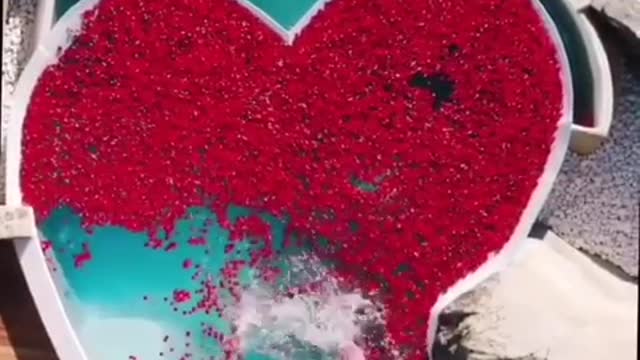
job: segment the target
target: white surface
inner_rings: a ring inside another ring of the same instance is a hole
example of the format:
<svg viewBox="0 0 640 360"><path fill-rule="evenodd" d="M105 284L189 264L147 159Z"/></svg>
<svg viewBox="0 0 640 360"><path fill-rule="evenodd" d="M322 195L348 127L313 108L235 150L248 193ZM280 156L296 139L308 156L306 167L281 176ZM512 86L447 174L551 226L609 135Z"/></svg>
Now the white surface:
<svg viewBox="0 0 640 360"><path fill-rule="evenodd" d="M340 354L340 360L365 360L365 357L363 352L359 347L354 344L348 344L342 348Z"/></svg>
<svg viewBox="0 0 640 360"><path fill-rule="evenodd" d="M594 125L591 127L587 127L576 124L572 125L573 136L580 136L580 134L595 135L601 138L605 138L608 136L613 117L613 101L614 97L611 71L607 55L600 39L592 24L584 13L572 13L576 16L574 19L583 38L587 51L593 79L594 93L594 110L593 117Z"/></svg>
<svg viewBox="0 0 640 360"><path fill-rule="evenodd" d="M120 318L92 315L85 320L78 330L78 336L82 339L83 343L89 345L85 350L90 360L113 360L118 359L127 360L132 355L141 360L154 359L159 359L159 353L163 351L164 346L162 339L166 336L181 339L182 334L176 334L169 329L144 319L134 318ZM178 343L172 344L175 353L180 354L184 352L182 340Z"/></svg>
<svg viewBox="0 0 640 360"><path fill-rule="evenodd" d="M33 43L36 48L39 45L43 38L45 38L50 31L54 21L55 11L55 4L57 0L42 0L37 2L33 35L34 37Z"/></svg>
<svg viewBox="0 0 640 360"><path fill-rule="evenodd" d="M33 210L32 208L21 206L0 206L0 240L7 240L19 238L30 238L38 235L34 232L35 226L35 220Z"/></svg>
<svg viewBox="0 0 640 360"><path fill-rule="evenodd" d="M8 0L3 0L3 6L2 10L3 14L2 18L3 26L3 30L4 32L4 28L6 17L6 15L8 7Z"/></svg>
<svg viewBox="0 0 640 360"><path fill-rule="evenodd" d="M312 345L328 353L335 353L344 349L343 355L350 360L357 359L357 353L362 351L354 344L361 334L363 321L384 321L378 316L371 316L361 320L355 310L375 308L374 304L357 292L346 293L341 290L337 280L333 278L323 263L314 255L306 255L291 256L289 277L307 282L321 281L318 291L293 297L277 296L273 289L256 286L243 292L235 322L240 348L258 350L262 353L276 359L288 360L286 354L281 353L281 349L291 350L289 337L294 337L304 343ZM347 357L347 353L352 353L353 357Z"/></svg>
<svg viewBox="0 0 640 360"><path fill-rule="evenodd" d="M478 312L465 320L463 327L470 332L463 344L473 350L493 354L498 358L514 358L533 354L536 359L557 360L637 360L637 314L638 290L637 285L621 280L600 267L584 255L550 232L543 241L536 240L525 256L502 273L495 283L471 300L463 310Z"/></svg>
<svg viewBox="0 0 640 360"><path fill-rule="evenodd" d="M42 319L46 330L59 358L66 360L78 360L87 359L84 351L71 324L59 292L49 270L39 241L35 236L26 240L15 241L14 245L31 294ZM5 144L3 148L6 155L5 178L5 204L12 206L22 206L22 195L19 185L19 177L22 130L22 122L30 95L40 73L44 70L46 66L54 61L53 55L41 46L37 46L33 52L32 57L21 75L11 99L11 109ZM62 44L68 39L61 29L56 34L54 30L50 36ZM23 51L33 39L25 38L20 38L20 44L14 51ZM86 2L84 6L89 6L93 3ZM15 67L20 67L18 61ZM33 231L38 232L34 227Z"/></svg>
<svg viewBox="0 0 640 360"><path fill-rule="evenodd" d="M359 294L320 294L298 295L292 298L275 299L272 295L261 296L250 292L243 295L239 311L238 328L241 349L253 349L256 345L251 342L255 339L265 339L271 348L260 349L262 353L268 354L280 358L277 353L271 354L274 348L286 348L291 341L287 337L292 336L304 343L311 344L326 352L335 352L354 343L361 330L356 321L355 309L371 304Z"/></svg>
<svg viewBox="0 0 640 360"><path fill-rule="evenodd" d="M579 10L583 9L587 7L591 4L592 0L563 0L569 3L574 9Z"/></svg>

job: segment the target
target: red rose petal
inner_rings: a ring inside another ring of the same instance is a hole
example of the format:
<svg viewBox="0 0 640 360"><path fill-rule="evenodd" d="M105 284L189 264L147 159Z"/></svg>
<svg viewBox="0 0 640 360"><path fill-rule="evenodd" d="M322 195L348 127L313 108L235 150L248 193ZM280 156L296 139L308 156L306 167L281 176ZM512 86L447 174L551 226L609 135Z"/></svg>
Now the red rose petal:
<svg viewBox="0 0 640 360"><path fill-rule="evenodd" d="M554 48L529 0L432 1L362 0L334 0L311 23L291 47L234 1L156 1L102 0L99 11L87 12L84 30L56 64L45 70L34 92L26 119L22 175L25 198L43 219L61 204L67 204L81 214L88 228L106 224L119 225L135 231L152 231L160 221L167 233L190 206L210 206L234 236L257 236L269 241L269 229L252 218L231 225L225 214L230 203L291 218L290 231L313 239L328 238L332 249L324 254L339 263L337 277L386 304L386 326L394 345L409 359L424 359L428 312L441 292L485 261L488 254L502 247L510 236L545 164L561 108L561 88ZM418 73L452 82L453 94L442 103L434 89L411 86L411 77ZM203 280L203 300L190 311L220 311L217 289L210 280ZM367 359L389 358L391 349L369 342ZM75 259L80 268L91 256L88 248ZM225 339L226 352L236 352L236 339ZM164 241L151 239L150 248L165 248ZM238 269L228 269L230 279L236 279Z"/></svg>

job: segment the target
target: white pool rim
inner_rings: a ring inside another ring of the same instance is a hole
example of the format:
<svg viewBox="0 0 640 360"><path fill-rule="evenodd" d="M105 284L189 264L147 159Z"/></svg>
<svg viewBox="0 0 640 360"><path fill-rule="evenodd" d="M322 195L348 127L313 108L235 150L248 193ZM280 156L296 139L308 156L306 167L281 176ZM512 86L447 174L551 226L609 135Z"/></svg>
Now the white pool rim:
<svg viewBox="0 0 640 360"><path fill-rule="evenodd" d="M424 346L431 352L435 338L439 315L445 307L461 295L469 291L493 274L506 267L514 256L522 249L528 234L551 189L553 183L563 161L569 142L573 113L573 92L567 55L555 25L541 4L536 0L531 0L541 16L557 50L563 89L562 110L554 140L543 172L527 206L526 206L512 235L502 250L495 254L474 272L457 282L439 297L435 305L431 310L429 320L429 329ZM13 97L13 106L7 131L6 168L6 204L11 205L22 205L22 193L20 185L20 171L23 123L31 95L38 79L47 66L55 62L58 47L65 49L70 44L74 32L81 28L81 14L95 6L99 0L81 0L62 16L50 32L39 41L30 60L21 75ZM72 326L62 298L58 291L61 279L55 279L49 270L38 238L31 238L14 242L21 266L30 290L47 332L59 357L64 360L89 360Z"/></svg>

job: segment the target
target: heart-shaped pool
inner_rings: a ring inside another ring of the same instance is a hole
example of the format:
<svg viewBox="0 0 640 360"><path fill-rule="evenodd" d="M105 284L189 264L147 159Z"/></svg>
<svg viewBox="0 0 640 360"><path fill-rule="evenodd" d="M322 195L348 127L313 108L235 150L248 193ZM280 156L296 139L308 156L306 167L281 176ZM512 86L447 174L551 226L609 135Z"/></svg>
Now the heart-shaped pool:
<svg viewBox="0 0 640 360"><path fill-rule="evenodd" d="M457 1L346 0L296 2L253 0L249 2L193 0L172 1L84 0L64 15L31 60L18 86L8 146L8 203L33 206L40 238L16 243L30 288L61 359L333 359L357 345L368 359L423 359L432 345L438 313L446 304L506 263L528 232L558 170L567 146L572 98L565 54L554 27L538 3L527 0L483 0L470 4Z"/></svg>

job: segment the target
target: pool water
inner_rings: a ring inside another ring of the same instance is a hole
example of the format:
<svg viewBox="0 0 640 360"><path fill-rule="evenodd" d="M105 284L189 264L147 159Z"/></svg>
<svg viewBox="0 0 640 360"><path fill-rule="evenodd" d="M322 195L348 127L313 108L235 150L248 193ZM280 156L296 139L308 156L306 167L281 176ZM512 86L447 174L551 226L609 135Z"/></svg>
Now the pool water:
<svg viewBox="0 0 640 360"><path fill-rule="evenodd" d="M290 31L298 22L317 1L318 0L298 0L294 1L286 0L248 0L267 14L285 29Z"/></svg>
<svg viewBox="0 0 640 360"><path fill-rule="evenodd" d="M252 252L263 246L264 242L253 243L249 237L238 242L232 240L228 231L220 227L215 214L205 208L192 208L185 217L177 221L169 235L159 230L164 246L155 250L148 248L153 236L147 233L135 233L123 228L110 226L87 229L83 227L81 217L68 208L64 207L55 211L41 226L42 233L50 244L47 248L53 251L58 264L54 271L61 271L69 288L73 302L85 310L76 326L89 351L100 354L100 358L111 359L133 356L144 358L145 354L164 352L190 351L208 356L222 355L222 343L204 334L202 328L208 327L225 335L231 334L231 324L214 311L208 312L199 302L213 301L210 296L201 293L202 281L208 279L217 285L223 278L223 271L229 263L238 260L250 262ZM306 250L302 248L283 247L287 223L264 214L263 219L270 224L273 250L281 254L274 265L283 272L276 286L285 289L291 286L304 286L305 282L313 279L302 277L291 267L290 260ZM250 339L257 346L268 348L265 342L280 341L285 351L299 353L293 358L318 359L330 358L330 348L326 351L293 337L289 339ZM259 283L262 269L249 267L243 269L239 276L240 286L246 289ZM229 217L232 222L251 213L248 209L234 207L229 210ZM254 360L274 358L250 348L245 355ZM222 301L231 307L238 306L228 294L220 294ZM145 341L141 341L136 334L122 335L132 330L145 332ZM230 253L224 249L234 243L236 249ZM204 237L207 245L192 241ZM199 310L188 316L184 315L195 308ZM128 328L113 332L113 327ZM188 294L180 298L178 294Z"/></svg>

